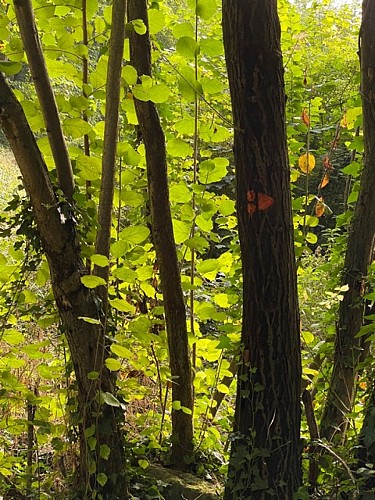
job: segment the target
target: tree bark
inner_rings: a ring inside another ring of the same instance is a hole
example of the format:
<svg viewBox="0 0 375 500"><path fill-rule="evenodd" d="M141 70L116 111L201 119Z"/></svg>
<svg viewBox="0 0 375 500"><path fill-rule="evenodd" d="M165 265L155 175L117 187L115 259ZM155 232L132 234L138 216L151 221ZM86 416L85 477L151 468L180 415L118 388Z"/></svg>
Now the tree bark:
<svg viewBox="0 0 375 500"><path fill-rule="evenodd" d="M282 57L280 45L280 30L276 0L223 0L223 19L224 43L234 121L234 152L236 172L237 210L242 261L243 283L242 363L239 367L234 429L228 478L225 494L225 500L240 499L291 498L301 483L300 415L301 371L298 306L288 161L286 148L285 101Z"/></svg>
<svg viewBox="0 0 375 500"><path fill-rule="evenodd" d="M361 45L360 55L361 69L361 87L363 110L364 148L364 161L359 196L356 204L352 223L349 234L342 279L342 284L349 287L340 304L335 345L333 370L329 386L327 398L321 422L321 437L332 440L336 434L340 436L345 432L347 425L346 414L351 411L355 394L357 369L364 347L365 337L355 338L363 323L363 316L365 304L364 297L366 290L366 280L369 266L372 260L375 231L375 83L374 69L375 49L375 3L370 1L364 1L362 23L360 35Z"/></svg>
<svg viewBox="0 0 375 500"><path fill-rule="evenodd" d="M186 321L186 313L175 244L170 210L165 139L155 104L150 101L145 102L135 99L135 106L145 148L146 154L149 199L151 216L152 234L160 274L168 339L170 367L172 379L172 401L179 401L189 414L181 410L172 409L172 465L182 470L187 467L187 458L191 457L193 450L193 422L192 417L193 403L192 377ZM151 46L148 34L141 36L132 31L130 38L131 63L136 69L139 76L144 75L151 76ZM128 0L128 20L141 19L148 27L147 8L146 0Z"/></svg>
<svg viewBox="0 0 375 500"><path fill-rule="evenodd" d="M78 419L80 431L80 485L82 489L83 498L92 498L93 491L102 492L107 500L123 498L124 486L124 468L125 464L120 425L123 419L122 408L103 403L103 393L115 394L114 381L103 363L106 357L104 329L101 324L92 324L85 322L82 318L102 319L101 304L95 292L83 286L81 279L87 272L80 255L75 233L74 218L66 215L70 211L64 210L64 202L57 199L45 164L20 104L7 84L4 78L0 73L0 122L21 171L25 187L29 195L36 222L50 269L52 287L64 333L68 342L75 371L78 389ZM103 487L96 482L99 472L105 473L108 479ZM96 444L90 443L85 434L88 429L92 429ZM107 461L103 455L103 444L109 447L110 453ZM95 371L99 377L92 381L88 375Z"/></svg>
<svg viewBox="0 0 375 500"><path fill-rule="evenodd" d="M31 74L41 107L49 141L57 172L59 186L67 199L71 202L73 198L74 188L74 181L72 168L64 136L63 134L57 106L50 80L48 75L40 40L35 21L31 0L14 0L14 6L18 24L25 51L27 56Z"/></svg>

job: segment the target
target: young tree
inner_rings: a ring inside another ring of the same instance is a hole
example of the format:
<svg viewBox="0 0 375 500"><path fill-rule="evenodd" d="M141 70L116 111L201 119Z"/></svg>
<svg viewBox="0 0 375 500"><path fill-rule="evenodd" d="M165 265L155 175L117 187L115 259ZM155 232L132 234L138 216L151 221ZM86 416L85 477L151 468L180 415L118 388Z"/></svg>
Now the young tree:
<svg viewBox="0 0 375 500"><path fill-rule="evenodd" d="M49 80L30 0L20 0L14 3L21 34L30 65L30 70L36 85L55 161L59 185L63 195L59 196L53 183L22 108L4 77L0 74L0 122L21 171L25 188L29 196L43 248L50 268L51 283L63 330L68 342L78 387L78 409L80 436L80 479L81 493L84 498L91 498L100 492L108 499L123 498L125 489L125 459L120 425L123 421L123 412L116 396L116 379L104 364L108 355L106 335L106 317L102 307L106 302L106 290L100 295L83 285L82 279L88 272L82 260L76 234L76 226L72 196L74 186L70 161L65 154L66 149L53 93ZM121 69L124 35L125 9L123 0L114 0L111 38L109 49L108 96L106 122L106 132L103 163L104 178L110 179L103 188L101 203L106 196L111 200L112 193L114 152L117 130L119 92L112 92L113 87L119 90L119 77ZM101 231L105 231L104 240L109 241L109 230L104 216ZM104 254L108 253L105 244L98 247L99 252L104 247ZM107 210L111 213L111 203Z"/></svg>
<svg viewBox="0 0 375 500"><path fill-rule="evenodd" d="M301 483L301 466L299 432L301 371L298 309L288 160L286 147L285 104L282 57L280 45L280 31L276 0L233 1L223 0L223 19L224 41L234 120L234 151L236 172L237 206L243 275L243 295L242 354L239 368L234 430L228 480L225 495L226 500L241 498L291 498Z"/></svg>
<svg viewBox="0 0 375 500"><path fill-rule="evenodd" d="M172 464L179 469L187 468L186 458L193 452L193 403L192 374L190 361L185 306L173 230L169 198L167 162L164 133L162 129L156 106L152 101L142 101L135 98L135 107L146 152L148 187L152 232L161 280L168 340L170 366L172 379L172 400L180 403L183 409L172 409ZM130 38L131 63L136 69L139 76L151 76L151 45L148 33L142 36L132 31ZM146 0L129 0L128 5L129 21L140 18L148 28L147 8Z"/></svg>
<svg viewBox="0 0 375 500"><path fill-rule="evenodd" d="M357 368L363 352L365 337L356 338L363 324L364 302L364 296L366 292L366 280L369 266L372 260L375 231L375 168L375 119L374 115L375 103L374 99L375 87L372 70L375 53L375 9L374 2L365 0L363 4L362 26L360 32L361 89L363 108L364 146L364 162L360 190L349 234L342 278L342 285L348 285L348 290L340 304L335 346L333 369L326 402L321 422L321 437L332 440L335 434L341 435L345 433L347 421L346 414L350 412L354 402L356 376Z"/></svg>

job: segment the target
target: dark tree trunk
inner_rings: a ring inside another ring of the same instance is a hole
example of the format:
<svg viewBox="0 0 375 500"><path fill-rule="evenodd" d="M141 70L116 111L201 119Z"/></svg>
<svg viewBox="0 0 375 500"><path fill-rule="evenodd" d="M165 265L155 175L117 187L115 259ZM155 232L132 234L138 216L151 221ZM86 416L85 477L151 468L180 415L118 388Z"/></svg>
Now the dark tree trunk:
<svg viewBox="0 0 375 500"><path fill-rule="evenodd" d="M104 329L101 324L92 324L85 322L82 318L102 319L101 303L96 293L83 286L80 278L87 273L81 258L75 235L74 219L67 216L71 209L69 204L64 211L63 203L56 199L46 166L28 124L21 106L0 74L0 122L21 171L25 187L29 195L45 253L49 264L53 291L65 336L68 342L77 380L81 459L80 464L80 487L82 487L82 498L93 498L93 491L104 493L106 499L124 498L124 452L120 430L120 424L123 420L122 407L110 405L117 402L105 394L104 397L110 404L103 403L103 392L115 395L115 381L103 364L106 357ZM107 482L102 486L96 481L100 472L107 476ZM90 427L97 444L89 441L86 432ZM99 377L93 380L88 375L95 371ZM105 458L106 445L110 451L109 457ZM66 215L63 219L60 212Z"/></svg>
<svg viewBox="0 0 375 500"><path fill-rule="evenodd" d="M169 351L170 368L173 381L172 386L172 401L178 401L186 410L172 410L172 463L176 468L185 469L193 451L193 422L192 418L193 404L192 376L187 331L185 306L174 238L171 214L170 210L165 139L155 103L149 101L145 102L135 99L135 106L145 148L146 154L149 199L151 216L152 234L160 274L164 305ZM136 69L139 76L146 75L151 76L151 48L149 35L139 35L132 31L130 38L131 63ZM129 21L141 18L148 27L147 8L147 0L129 0L128 5Z"/></svg>
<svg viewBox="0 0 375 500"><path fill-rule="evenodd" d="M239 370L234 430L228 479L225 495L226 500L238 499L291 498L301 484L300 431L300 398L301 372L298 306L288 162L286 144L284 83L279 24L276 0L223 0L223 20L224 42L235 128L234 145L237 191L237 207L243 271L243 293L242 358Z"/></svg>
<svg viewBox="0 0 375 500"><path fill-rule="evenodd" d="M321 423L321 437L332 440L335 434L341 435L345 432L347 425L346 414L351 411L355 394L357 371L358 364L363 356L365 337L355 338L363 323L363 316L365 303L364 298L368 268L372 260L375 230L375 78L374 74L375 46L375 3L367 0L363 2L363 17L360 37L361 43L360 57L361 65L361 85L363 108L364 138L364 164L361 179L361 186L348 239L347 250L345 258L342 284L350 286L340 304L336 338L333 369L326 403Z"/></svg>

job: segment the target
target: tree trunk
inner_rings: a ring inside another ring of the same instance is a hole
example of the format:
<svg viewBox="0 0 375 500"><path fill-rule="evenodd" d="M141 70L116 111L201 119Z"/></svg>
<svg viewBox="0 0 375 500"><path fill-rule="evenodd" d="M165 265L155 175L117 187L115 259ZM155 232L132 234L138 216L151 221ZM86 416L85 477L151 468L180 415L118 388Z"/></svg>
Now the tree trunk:
<svg viewBox="0 0 375 500"><path fill-rule="evenodd" d="M359 439L358 458L359 463L358 464L359 468L366 467L370 473L360 487L363 494L363 498L370 498L367 496L370 492L375 493L375 476L373 472L375 469L375 383L372 388L371 396L366 408L365 416Z"/></svg>
<svg viewBox="0 0 375 500"><path fill-rule="evenodd" d="M80 278L88 272L82 261L76 239L73 214L70 218L71 206L57 199L44 162L21 106L1 74L0 76L0 122L21 171L25 187L30 197L36 222L50 269L52 288L61 320L63 331L67 339L75 371L78 389L78 410L81 458L80 463L80 485L82 489L82 498L93 498L93 491L104 493L106 499L124 498L124 452L119 424L123 421L123 412L115 397L115 384L110 373L103 364L106 357L104 329L101 324L90 324L81 318L92 318L100 322L102 318L101 303L95 292L83 286ZM97 373L97 378L90 376L93 372ZM98 484L98 477L103 484Z"/></svg>
<svg viewBox="0 0 375 500"><path fill-rule="evenodd" d="M191 457L193 450L193 422L192 418L193 406L192 374L190 360L186 319L186 313L175 243L170 209L165 139L155 104L150 101L145 102L135 99L135 106L145 148L146 154L149 199L151 216L152 234L160 274L168 339L170 367L172 379L172 401L180 403L183 409L172 409L172 465L182 470L187 467L187 458ZM148 33L142 36L132 32L130 38L131 63L136 69L139 76L144 75L151 76L151 47ZM146 0L128 0L128 20L141 19L148 27L147 8Z"/></svg>
<svg viewBox="0 0 375 500"><path fill-rule="evenodd" d="M362 355L365 337L355 338L363 324L364 302L364 295L366 291L366 278L372 258L375 230L375 79L374 72L375 48L375 3L367 0L363 3L363 15L360 35L361 39L360 59L361 63L361 87L363 107L364 139L364 164L361 179L361 186L348 239L347 250L345 258L342 284L350 286L340 305L335 346L333 370L329 386L327 399L321 422L321 437L332 440L337 432L340 436L345 432L347 424L346 414L351 411L355 394L355 386L357 371L357 367Z"/></svg>
<svg viewBox="0 0 375 500"><path fill-rule="evenodd" d="M276 0L223 0L223 20L224 42L234 121L234 152L236 171L237 205L243 276L243 290L242 359L239 367L234 430L228 478L225 494L226 500L239 499L291 498L301 484L300 431L300 398L301 372L298 306L288 162L286 144L284 83L279 24Z"/></svg>

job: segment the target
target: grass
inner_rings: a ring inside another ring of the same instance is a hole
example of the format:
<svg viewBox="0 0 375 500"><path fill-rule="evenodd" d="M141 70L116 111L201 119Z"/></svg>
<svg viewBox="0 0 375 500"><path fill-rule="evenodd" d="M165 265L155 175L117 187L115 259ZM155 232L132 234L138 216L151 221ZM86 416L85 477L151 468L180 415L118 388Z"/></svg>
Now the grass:
<svg viewBox="0 0 375 500"><path fill-rule="evenodd" d="M13 191L16 187L18 182L17 178L19 175L19 170L13 155L10 149L0 145L0 207L1 211L5 207L7 202L10 198Z"/></svg>

